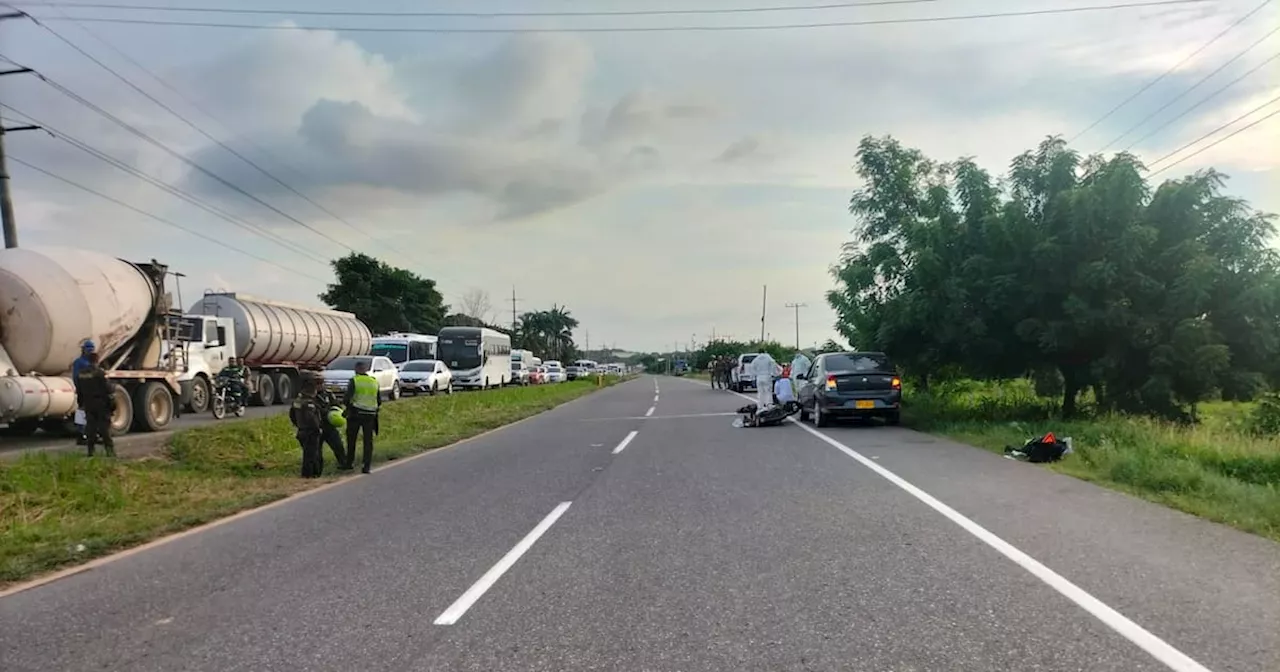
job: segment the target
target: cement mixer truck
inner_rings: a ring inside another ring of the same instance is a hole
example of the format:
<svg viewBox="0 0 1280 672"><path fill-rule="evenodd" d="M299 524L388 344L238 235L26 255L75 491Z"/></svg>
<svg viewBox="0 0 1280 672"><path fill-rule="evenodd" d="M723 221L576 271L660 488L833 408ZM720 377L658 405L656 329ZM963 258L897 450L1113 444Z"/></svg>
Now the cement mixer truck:
<svg viewBox="0 0 1280 672"><path fill-rule="evenodd" d="M303 370L322 367L336 357L369 354L372 340L369 329L350 313L301 307L230 293L206 293L186 314L175 309L165 286L168 267L157 262L132 263L94 252L65 248L21 248L0 250L0 419L11 435L25 435L40 429L57 432L67 429L76 408L74 384L68 374L84 340L94 340L103 365L114 384L115 404L111 428L116 435L130 430L156 431L167 427L180 405L198 413L208 409L210 382L232 355L242 359L251 372L250 387L254 402L264 405L291 401Z"/></svg>
<svg viewBox="0 0 1280 672"><path fill-rule="evenodd" d="M93 340L113 387L115 406L111 422L112 433L123 433L131 427L153 431L166 427L174 416L175 400L181 389L177 379L183 365L166 345L174 338L170 296L164 291L168 267L157 262L133 263L88 251L65 248L20 248L0 250L0 423L6 423L10 434L27 434L39 429L62 431L76 410L75 387L68 374L84 340Z"/></svg>

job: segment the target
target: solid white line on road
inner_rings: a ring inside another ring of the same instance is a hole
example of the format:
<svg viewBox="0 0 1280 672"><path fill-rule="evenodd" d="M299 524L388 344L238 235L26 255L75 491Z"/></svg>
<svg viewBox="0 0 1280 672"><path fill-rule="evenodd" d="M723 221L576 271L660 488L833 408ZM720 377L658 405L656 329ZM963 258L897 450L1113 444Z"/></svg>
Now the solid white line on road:
<svg viewBox="0 0 1280 672"><path fill-rule="evenodd" d="M549 514L527 535L433 622L437 625L453 625L500 579L503 574L511 568L520 557L530 549L533 545L567 510L573 502L562 502Z"/></svg>
<svg viewBox="0 0 1280 672"><path fill-rule="evenodd" d="M1036 577L1175 672L1210 672L1210 670L1160 638L1110 607L1043 564L896 474L831 437L792 418L788 418L794 425L844 453L933 509ZM749 400L749 396L734 393Z"/></svg>
<svg viewBox="0 0 1280 672"><path fill-rule="evenodd" d="M656 407L652 407L645 413L645 417L648 417L652 416L656 409Z"/></svg>
<svg viewBox="0 0 1280 672"><path fill-rule="evenodd" d="M624 438L612 452L613 454L617 454L623 451L637 435L638 431L633 430Z"/></svg>

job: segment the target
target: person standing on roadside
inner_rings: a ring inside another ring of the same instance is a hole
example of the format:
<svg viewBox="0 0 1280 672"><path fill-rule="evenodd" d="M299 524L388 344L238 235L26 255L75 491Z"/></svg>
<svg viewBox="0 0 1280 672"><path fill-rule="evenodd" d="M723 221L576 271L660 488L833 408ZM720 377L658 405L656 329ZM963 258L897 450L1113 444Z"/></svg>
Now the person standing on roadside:
<svg viewBox="0 0 1280 672"><path fill-rule="evenodd" d="M95 343L91 340L85 340L81 347L81 356L72 362L71 375L73 381L77 381L81 371L89 367L88 356L95 352ZM74 423L77 429L77 445L84 445L86 441L86 416L83 406L78 406L74 418Z"/></svg>
<svg viewBox="0 0 1280 672"><path fill-rule="evenodd" d="M106 372L99 366L97 353L90 350L83 358L87 361L80 367L75 379L77 401L85 419L84 432L87 455L93 458L97 442L102 441L107 457L115 457L114 444L110 429L110 423L113 407L111 383L106 376Z"/></svg>
<svg viewBox="0 0 1280 672"><path fill-rule="evenodd" d="M344 399L347 421L347 454L353 463L357 434L363 433L362 458L362 473L367 475L371 472L374 437L378 432L379 413L382 399L377 380L368 374L369 362L361 359L355 366L355 375L349 382Z"/></svg>
<svg viewBox="0 0 1280 672"><path fill-rule="evenodd" d="M321 476L323 468L322 445L323 424L321 408L316 399L317 386L314 380L308 379L303 382L299 394L293 402L289 412L290 421L296 427L296 438L302 451L301 472L302 478L316 478Z"/></svg>
<svg viewBox="0 0 1280 672"><path fill-rule="evenodd" d="M327 444L333 452L339 470L348 471L353 469L354 459L354 453L349 453L345 450L343 440L339 428L334 425L330 413L340 405L331 391L323 388L313 377L318 389L316 397L321 410L323 423L322 430L323 443Z"/></svg>

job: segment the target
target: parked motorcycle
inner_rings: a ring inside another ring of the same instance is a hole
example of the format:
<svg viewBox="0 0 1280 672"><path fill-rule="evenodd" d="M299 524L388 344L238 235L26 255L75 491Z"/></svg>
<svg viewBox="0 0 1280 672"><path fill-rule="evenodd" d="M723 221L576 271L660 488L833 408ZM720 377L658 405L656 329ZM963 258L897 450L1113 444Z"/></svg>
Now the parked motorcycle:
<svg viewBox="0 0 1280 672"><path fill-rule="evenodd" d="M245 415L246 409L239 397L234 391L230 381L222 378L215 378L210 401L210 408L214 419L223 419L229 413L241 418Z"/></svg>

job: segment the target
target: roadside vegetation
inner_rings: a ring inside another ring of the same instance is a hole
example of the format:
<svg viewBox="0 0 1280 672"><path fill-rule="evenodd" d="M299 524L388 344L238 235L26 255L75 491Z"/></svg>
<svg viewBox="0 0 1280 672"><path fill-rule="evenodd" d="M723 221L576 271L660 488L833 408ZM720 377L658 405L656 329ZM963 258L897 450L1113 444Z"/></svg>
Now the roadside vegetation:
<svg viewBox="0 0 1280 672"><path fill-rule="evenodd" d="M1006 176L994 177L970 158L938 163L890 138L867 137L859 145L856 167L863 184L850 198L855 233L833 271L837 287L827 295L842 336L859 349L888 351L915 390L907 399L907 423L997 451L1048 431L1073 438L1074 454L1052 468L1274 538L1280 537L1280 399L1267 391L1280 389L1280 265L1273 217L1223 193L1227 177L1208 169L1184 178L1148 182L1147 168L1131 153L1083 157L1055 137L1013 159Z"/></svg>
<svg viewBox="0 0 1280 672"><path fill-rule="evenodd" d="M286 415L259 419L232 421L177 432L162 454L138 460L88 459L79 454L34 454L0 466L0 586L91 559L282 498L338 478L332 453L325 447L326 478L305 481L298 477L301 455ZM577 382L408 399L384 406L374 460L385 462L444 446L538 413L597 390L596 381ZM621 379L607 376L602 384L611 386Z"/></svg>
<svg viewBox="0 0 1280 672"><path fill-rule="evenodd" d="M1147 416L1097 413L1089 400L1073 419L1061 419L1057 399L1038 396L1030 380L991 382L956 380L934 384L928 393L908 390L903 424L996 452L1049 432L1072 439L1074 453L1047 468L1116 489L1199 516L1280 541L1280 435L1269 428L1280 416L1280 405L1274 401L1205 403L1200 410L1200 423L1182 424Z"/></svg>

